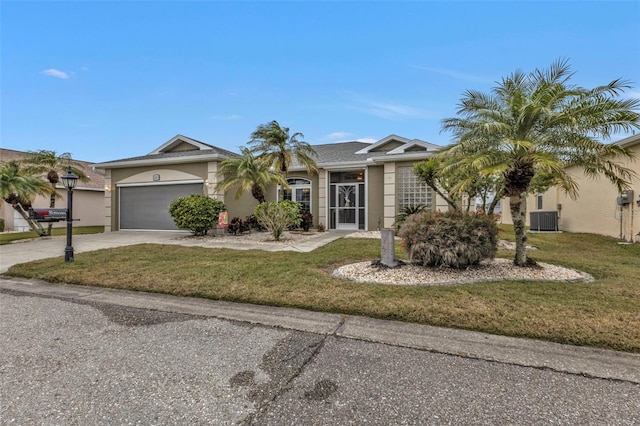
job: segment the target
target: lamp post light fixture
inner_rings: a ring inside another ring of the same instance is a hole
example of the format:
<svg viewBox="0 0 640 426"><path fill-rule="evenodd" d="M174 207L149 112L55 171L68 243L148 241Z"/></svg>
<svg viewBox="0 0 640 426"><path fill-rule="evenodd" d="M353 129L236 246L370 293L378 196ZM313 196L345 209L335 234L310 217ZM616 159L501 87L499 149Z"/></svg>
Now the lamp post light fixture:
<svg viewBox="0 0 640 426"><path fill-rule="evenodd" d="M69 166L66 174L62 175L61 179L65 188L67 188L67 244L65 250L65 262L74 262L74 250L72 246L72 225L73 217L72 213L73 199L73 190L76 186L79 178L72 171L70 166Z"/></svg>

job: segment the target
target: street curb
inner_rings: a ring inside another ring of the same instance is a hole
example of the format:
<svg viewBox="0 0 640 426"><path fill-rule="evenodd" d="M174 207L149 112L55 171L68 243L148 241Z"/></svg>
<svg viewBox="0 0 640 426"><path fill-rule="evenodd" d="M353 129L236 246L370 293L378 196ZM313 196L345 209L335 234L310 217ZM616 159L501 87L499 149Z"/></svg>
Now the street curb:
<svg viewBox="0 0 640 426"><path fill-rule="evenodd" d="M560 344L556 343L416 324L285 308L220 301L114 289L49 283L44 281L15 278L0 276L0 289L51 297L111 304L136 308L203 316L269 326L416 349L476 359L551 370L597 378L618 380L640 384L640 354Z"/></svg>

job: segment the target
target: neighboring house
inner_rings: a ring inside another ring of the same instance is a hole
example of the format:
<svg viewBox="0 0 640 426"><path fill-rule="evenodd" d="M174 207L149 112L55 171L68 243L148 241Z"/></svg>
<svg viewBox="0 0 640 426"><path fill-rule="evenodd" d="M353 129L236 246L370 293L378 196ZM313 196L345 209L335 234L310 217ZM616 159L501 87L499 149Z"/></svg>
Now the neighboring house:
<svg viewBox="0 0 640 426"><path fill-rule="evenodd" d="M274 185L266 190L267 201L285 198L300 202L313 214L314 224L322 223L328 229L374 230L384 227L391 227L398 212L404 206L419 204L446 209L446 203L438 199L427 186L418 180L412 169L414 163L429 158L439 147L428 142L391 135L375 143L349 142L313 146L317 154L318 174L309 175L303 167L293 165L289 171L289 190L283 191ZM247 192L236 201L234 190L223 193L216 192L216 185L222 179L217 173L219 163L238 154L181 135L177 135L147 155L97 164L97 168L105 169L106 231L129 230L175 230L175 226L168 212L168 205L173 199L195 193L204 194L222 201L227 205L230 217L245 217L251 214L258 202Z"/></svg>
<svg viewBox="0 0 640 426"><path fill-rule="evenodd" d="M640 134L620 140L614 144L630 149L634 156L634 160L626 159L620 159L619 163L628 168L634 170L637 174L631 183L631 190L626 192L626 199L622 199L616 187L603 177L594 179L587 177L578 167L572 167L567 170L576 180L579 186L579 193L577 199L573 200L561 190L553 188L543 194L530 195L527 199L527 211L533 213L534 221L532 228L537 229L537 224L545 227L544 216L557 219L557 229L561 231L574 232L594 233L614 237L626 241L640 242ZM504 200L503 217L503 223L512 223L508 206L508 200ZM527 214L527 225L531 225L531 215ZM536 219L541 213L540 222Z"/></svg>
<svg viewBox="0 0 640 426"><path fill-rule="evenodd" d="M104 224L104 178L102 174L93 169L93 163L75 160L82 165L82 169L90 180L86 182L79 181L73 195L73 217L80 221L74 222L74 226L100 226ZM0 200L0 216L5 222L5 231L29 231L30 229L26 221L5 201ZM23 159L27 154L26 152L4 149L0 149L0 163ZM67 191L61 183L57 185L58 198L56 202L56 208L67 208ZM37 196L32 205L39 208L48 208L50 203L50 196ZM66 222L54 222L52 226L57 227L66 226Z"/></svg>

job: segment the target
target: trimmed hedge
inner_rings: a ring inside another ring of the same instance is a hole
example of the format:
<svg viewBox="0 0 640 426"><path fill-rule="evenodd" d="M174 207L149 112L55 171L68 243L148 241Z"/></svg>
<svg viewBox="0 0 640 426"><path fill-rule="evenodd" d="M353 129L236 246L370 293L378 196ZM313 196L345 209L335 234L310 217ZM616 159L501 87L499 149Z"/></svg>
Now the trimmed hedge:
<svg viewBox="0 0 640 426"><path fill-rule="evenodd" d="M169 207L169 212L178 228L184 230L190 230L195 236L206 235L208 231L217 225L219 214L227 209L226 205L222 202L203 195L193 194L188 196L175 199L171 203Z"/></svg>
<svg viewBox="0 0 640 426"><path fill-rule="evenodd" d="M477 214L466 214L458 212L436 212L424 211L407 217L398 234L403 241L403 247L407 251L411 261L419 265L431 267L445 266L460 269L475 265L486 259L493 259L497 250L498 230L495 219L491 216Z"/></svg>

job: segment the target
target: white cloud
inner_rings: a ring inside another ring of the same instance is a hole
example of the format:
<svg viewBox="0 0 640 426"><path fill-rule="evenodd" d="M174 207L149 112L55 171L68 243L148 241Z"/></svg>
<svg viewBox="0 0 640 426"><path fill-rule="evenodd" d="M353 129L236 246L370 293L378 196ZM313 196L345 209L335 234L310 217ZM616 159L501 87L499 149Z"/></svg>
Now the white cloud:
<svg viewBox="0 0 640 426"><path fill-rule="evenodd" d="M241 116L236 114L230 114L232 115L224 116L212 116L211 118L215 120L228 121L237 120L241 118Z"/></svg>
<svg viewBox="0 0 640 426"><path fill-rule="evenodd" d="M390 103L378 102L371 102L369 110L372 114L384 118L428 118L429 114L427 111L416 108L410 106Z"/></svg>
<svg viewBox="0 0 640 426"><path fill-rule="evenodd" d="M414 68L431 72L447 76L456 79L460 80L487 83L492 83L495 81L479 76L465 73L447 69L429 67L414 65L410 65Z"/></svg>
<svg viewBox="0 0 640 426"><path fill-rule="evenodd" d="M358 142L373 143L374 143L378 141L378 139L370 138L359 138L355 140Z"/></svg>
<svg viewBox="0 0 640 426"><path fill-rule="evenodd" d="M68 79L69 75L65 72L54 69L48 69L40 72L42 74L62 79Z"/></svg>
<svg viewBox="0 0 640 426"><path fill-rule="evenodd" d="M431 111L405 105L368 99L351 93L346 94L352 104L347 106L355 110L361 111L374 116L386 119L438 119L439 115Z"/></svg>
<svg viewBox="0 0 640 426"><path fill-rule="evenodd" d="M82 68L81 66L81 71L85 72L89 71L89 68L85 66L83 66Z"/></svg>
<svg viewBox="0 0 640 426"><path fill-rule="evenodd" d="M326 138L333 139L345 139L351 136L352 136L352 134L347 132L334 132L327 135Z"/></svg>

